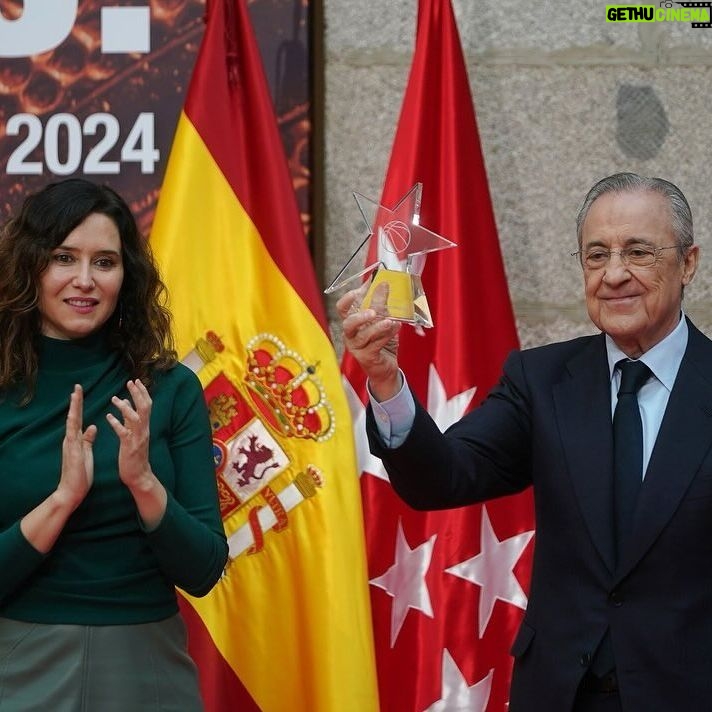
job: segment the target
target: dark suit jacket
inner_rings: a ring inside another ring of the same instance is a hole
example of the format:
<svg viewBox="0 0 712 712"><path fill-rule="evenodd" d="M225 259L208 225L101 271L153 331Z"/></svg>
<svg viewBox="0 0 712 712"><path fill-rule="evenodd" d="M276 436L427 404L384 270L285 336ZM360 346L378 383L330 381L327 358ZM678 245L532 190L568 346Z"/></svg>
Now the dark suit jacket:
<svg viewBox="0 0 712 712"><path fill-rule="evenodd" d="M606 628L610 626L624 711L629 712L700 712L712 709L712 343L689 322L689 342L663 419L641 491L632 535L615 571L612 529L612 434L610 385L603 334L510 354L502 378L483 404L442 434L419 403L412 432L401 448L384 449L370 413L369 436L373 453L383 459L393 485L401 497L416 509L452 508L515 492L533 484L536 512L536 540L528 609L512 648L515 661L510 700L510 712L565 712L571 709L576 689Z"/></svg>

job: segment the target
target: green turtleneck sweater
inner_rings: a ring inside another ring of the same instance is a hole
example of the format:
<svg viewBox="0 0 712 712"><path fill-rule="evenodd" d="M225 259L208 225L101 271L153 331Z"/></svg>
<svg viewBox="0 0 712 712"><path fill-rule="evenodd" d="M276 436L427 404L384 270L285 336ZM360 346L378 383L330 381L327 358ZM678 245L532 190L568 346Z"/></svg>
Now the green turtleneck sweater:
<svg viewBox="0 0 712 712"><path fill-rule="evenodd" d="M142 623L163 619L177 612L175 585L196 596L205 595L221 576L227 556L227 545L220 516L212 454L211 431L201 385L196 376L181 364L153 378L149 457L152 470L168 491L167 511L157 528L148 533L141 525L132 496L120 480L117 467L118 439L105 418L109 411L122 419L110 400L113 395L128 399L126 384L129 376L118 353L109 351L100 334L79 340L63 341L42 337L39 344L39 370L34 398L27 406L19 406L19 391L5 393L0 403L0 616L30 622L101 625ZM59 484L61 452L70 393L77 382L84 390L84 428L93 423L98 430L94 446L94 483L87 497L70 518L52 550L46 556L36 551L22 535L19 520L48 496Z"/></svg>

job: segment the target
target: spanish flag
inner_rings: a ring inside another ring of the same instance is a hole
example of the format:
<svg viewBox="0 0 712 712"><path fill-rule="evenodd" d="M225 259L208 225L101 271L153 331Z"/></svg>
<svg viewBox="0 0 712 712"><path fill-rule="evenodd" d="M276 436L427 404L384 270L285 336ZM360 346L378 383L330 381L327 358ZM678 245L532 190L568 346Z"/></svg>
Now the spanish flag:
<svg viewBox="0 0 712 712"><path fill-rule="evenodd" d="M215 464L223 518L231 555L223 578L205 599L181 595L181 606L188 625L190 650L198 664L207 711L369 712L378 706L361 503L351 421L336 356L327 334L325 317L245 0L208 0L206 30L172 147L150 240L168 289L179 358L197 373L203 384L213 426Z"/></svg>

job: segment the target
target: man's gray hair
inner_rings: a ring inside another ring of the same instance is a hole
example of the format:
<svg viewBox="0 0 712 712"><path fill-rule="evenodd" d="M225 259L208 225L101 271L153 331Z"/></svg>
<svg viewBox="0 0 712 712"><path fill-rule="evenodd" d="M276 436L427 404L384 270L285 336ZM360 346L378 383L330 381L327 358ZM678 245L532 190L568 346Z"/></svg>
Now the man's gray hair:
<svg viewBox="0 0 712 712"><path fill-rule="evenodd" d="M667 198L670 208L672 231L678 243L678 254L681 260L694 242L692 213L687 200L681 190L671 182L657 177L647 177L629 172L624 172L611 175L601 180L591 188L585 198L576 218L576 224L578 247L582 248L582 235L583 225L593 203L604 194L611 193L644 192L656 192Z"/></svg>

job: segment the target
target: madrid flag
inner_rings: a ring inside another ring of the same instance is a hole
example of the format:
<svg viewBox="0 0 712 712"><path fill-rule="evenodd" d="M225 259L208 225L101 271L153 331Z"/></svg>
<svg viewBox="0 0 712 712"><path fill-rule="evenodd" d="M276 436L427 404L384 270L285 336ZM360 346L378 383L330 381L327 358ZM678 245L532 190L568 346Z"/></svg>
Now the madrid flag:
<svg viewBox="0 0 712 712"><path fill-rule="evenodd" d="M350 414L342 386L338 362L325 329L325 318L245 0L208 0L206 30L172 148L150 241L169 291L178 355L202 381L211 419L221 509L231 555L223 578L206 598L182 597L182 611L188 623L189 646L198 666L207 711L370 712L378 707L361 504Z"/></svg>
<svg viewBox="0 0 712 712"><path fill-rule="evenodd" d="M509 649L525 607L532 551L533 513L530 493L460 509L427 513L413 511L396 497L380 462L367 454L362 422L357 423L368 546L368 561L381 708L390 712L457 711L502 712L506 709L511 668ZM450 0L420 0L415 52L380 203L391 209L418 182L423 183L420 225L455 242L458 247L429 255L422 278L434 322L433 330L405 326L400 333L399 360L411 387L443 430L479 402L498 379L505 356L518 344L464 60ZM352 410L360 422L366 398L362 374L348 355L341 366L351 386Z"/></svg>

